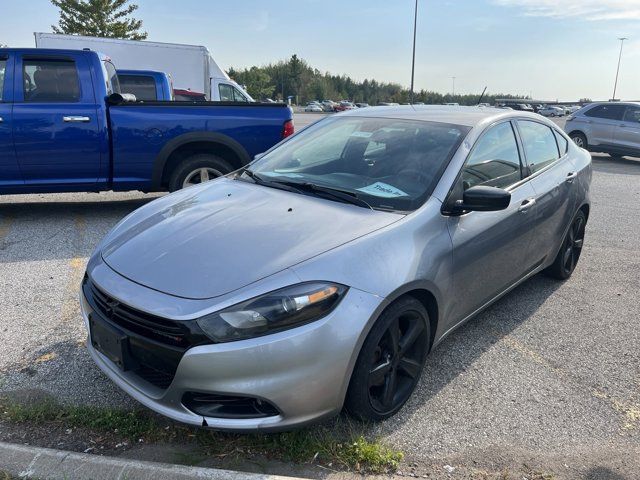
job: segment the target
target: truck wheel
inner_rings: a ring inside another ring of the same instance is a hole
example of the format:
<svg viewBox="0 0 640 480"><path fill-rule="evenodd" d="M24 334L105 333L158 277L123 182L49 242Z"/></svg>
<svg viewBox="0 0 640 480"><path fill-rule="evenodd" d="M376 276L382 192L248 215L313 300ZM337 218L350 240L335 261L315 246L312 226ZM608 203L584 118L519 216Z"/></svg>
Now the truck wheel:
<svg viewBox="0 0 640 480"><path fill-rule="evenodd" d="M169 189L171 192L193 185L200 184L231 172L235 169L227 162L218 156L210 154L196 154L182 161L174 168L169 181Z"/></svg>

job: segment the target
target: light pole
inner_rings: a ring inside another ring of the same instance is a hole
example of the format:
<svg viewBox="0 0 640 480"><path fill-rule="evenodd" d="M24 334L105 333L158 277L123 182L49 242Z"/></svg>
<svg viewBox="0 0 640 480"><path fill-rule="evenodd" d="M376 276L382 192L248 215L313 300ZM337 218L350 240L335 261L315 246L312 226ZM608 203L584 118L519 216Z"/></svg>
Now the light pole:
<svg viewBox="0 0 640 480"><path fill-rule="evenodd" d="M617 67L615 80L613 93L612 100L615 100L618 78L621 60L621 56L623 47L623 42L629 38L623 37L621 37L617 39L621 41L620 48L619 57Z"/></svg>
<svg viewBox="0 0 640 480"><path fill-rule="evenodd" d="M451 77L452 81L452 97L455 97L455 81L456 77L454 76Z"/></svg>
<svg viewBox="0 0 640 480"><path fill-rule="evenodd" d="M418 0L415 0L414 17L413 43L412 60L411 76L410 99L411 103L414 103L414 83L415 61L416 37L417 20L417 16Z"/></svg>

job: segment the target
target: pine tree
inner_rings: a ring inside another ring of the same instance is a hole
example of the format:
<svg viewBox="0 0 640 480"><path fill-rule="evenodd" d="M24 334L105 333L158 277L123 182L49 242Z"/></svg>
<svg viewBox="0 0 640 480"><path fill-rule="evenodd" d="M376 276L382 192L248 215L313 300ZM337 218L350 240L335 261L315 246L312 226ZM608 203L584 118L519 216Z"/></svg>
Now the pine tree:
<svg viewBox="0 0 640 480"><path fill-rule="evenodd" d="M60 19L57 26L51 25L54 33L75 34L89 36L94 36L142 40L147 38L147 32L141 31L142 21L135 18L128 18L138 8L137 4L129 4L129 0L51 0L52 4L60 9Z"/></svg>

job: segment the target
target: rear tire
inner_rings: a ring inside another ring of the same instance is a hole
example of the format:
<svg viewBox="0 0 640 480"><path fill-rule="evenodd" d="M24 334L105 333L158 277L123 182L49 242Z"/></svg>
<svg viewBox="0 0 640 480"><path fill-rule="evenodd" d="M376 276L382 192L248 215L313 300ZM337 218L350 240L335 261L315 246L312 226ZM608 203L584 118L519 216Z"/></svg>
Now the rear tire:
<svg viewBox="0 0 640 480"><path fill-rule="evenodd" d="M226 174L232 172L234 169L227 161L215 155L209 154L196 154L181 161L174 169L171 173L169 181L169 189L171 192L193 185L205 182Z"/></svg>
<svg viewBox="0 0 640 480"><path fill-rule="evenodd" d="M573 132L570 136L571 140L579 147L584 149L588 149L588 144L586 136L580 132Z"/></svg>
<svg viewBox="0 0 640 480"><path fill-rule="evenodd" d="M429 315L423 304L413 297L407 296L399 299L384 310L370 331L360 351L351 379L345 403L346 410L353 416L364 421L380 421L397 413L411 396L419 380L430 345L430 330Z"/></svg>
<svg viewBox="0 0 640 480"><path fill-rule="evenodd" d="M568 230L553 264L544 271L547 276L561 280L566 280L571 276L577 264L583 247L586 222L586 214L580 209L574 217Z"/></svg>

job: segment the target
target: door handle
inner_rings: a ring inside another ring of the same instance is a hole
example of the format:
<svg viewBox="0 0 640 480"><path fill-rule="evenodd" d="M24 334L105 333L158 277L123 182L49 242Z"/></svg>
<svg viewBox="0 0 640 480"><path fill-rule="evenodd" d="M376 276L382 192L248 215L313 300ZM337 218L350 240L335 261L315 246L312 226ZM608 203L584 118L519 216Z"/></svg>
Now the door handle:
<svg viewBox="0 0 640 480"><path fill-rule="evenodd" d="M88 122L90 121L90 117L86 116L64 116L63 119L64 122Z"/></svg>
<svg viewBox="0 0 640 480"><path fill-rule="evenodd" d="M567 174L566 179L565 181L568 183L573 183L574 179L577 177L577 173L575 172L571 172Z"/></svg>
<svg viewBox="0 0 640 480"><path fill-rule="evenodd" d="M536 199L534 198L529 198L524 200L518 208L518 211L521 212L525 213L536 203Z"/></svg>

